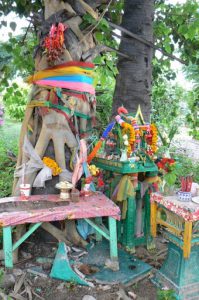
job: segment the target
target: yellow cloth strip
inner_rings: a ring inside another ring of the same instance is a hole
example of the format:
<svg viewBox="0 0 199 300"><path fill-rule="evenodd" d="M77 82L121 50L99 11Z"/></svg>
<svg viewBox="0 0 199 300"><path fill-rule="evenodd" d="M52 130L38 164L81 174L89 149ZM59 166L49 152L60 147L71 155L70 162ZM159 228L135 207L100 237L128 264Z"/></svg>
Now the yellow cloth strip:
<svg viewBox="0 0 199 300"><path fill-rule="evenodd" d="M133 197L135 196L135 192L133 184L131 180L131 177L127 175L124 175L121 179L119 183L118 190L118 192L115 199L114 200L118 202L123 202L122 213L122 219L124 219L126 218L127 206L127 202L128 198Z"/></svg>
<svg viewBox="0 0 199 300"><path fill-rule="evenodd" d="M41 107L45 106L45 101L36 101L32 100L27 106L31 108L36 107Z"/></svg>
<svg viewBox="0 0 199 300"><path fill-rule="evenodd" d="M29 76L26 80L26 82L31 83L44 78L48 77L66 75L73 75L77 74L77 75L81 74L92 77L93 73L93 70L87 70L77 67L66 67L64 68L60 68L52 70L45 70L39 71L33 75Z"/></svg>

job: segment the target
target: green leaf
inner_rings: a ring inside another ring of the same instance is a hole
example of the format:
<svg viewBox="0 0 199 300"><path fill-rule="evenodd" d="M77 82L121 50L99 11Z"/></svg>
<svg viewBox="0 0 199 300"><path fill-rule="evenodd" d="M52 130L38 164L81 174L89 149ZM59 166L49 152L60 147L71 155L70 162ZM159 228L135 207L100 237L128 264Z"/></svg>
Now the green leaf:
<svg viewBox="0 0 199 300"><path fill-rule="evenodd" d="M19 87L17 83L14 82L12 85L14 89L17 89Z"/></svg>
<svg viewBox="0 0 199 300"><path fill-rule="evenodd" d="M1 21L1 25L6 27L7 25L7 21L3 21L5 20Z"/></svg>
<svg viewBox="0 0 199 300"><path fill-rule="evenodd" d="M174 185L177 178L176 174L172 172L173 173L168 173L164 175L164 179L168 185L172 186L173 185Z"/></svg>
<svg viewBox="0 0 199 300"><path fill-rule="evenodd" d="M95 33L95 35L96 39L100 42L103 40L104 36L102 33L103 32L99 32L99 31Z"/></svg>
<svg viewBox="0 0 199 300"><path fill-rule="evenodd" d="M10 29L11 27L12 31L16 31L15 30L17 26L18 25L14 22L10 22Z"/></svg>
<svg viewBox="0 0 199 300"><path fill-rule="evenodd" d="M104 61L103 57L100 55L96 57L93 62L95 63L93 64L102 64Z"/></svg>

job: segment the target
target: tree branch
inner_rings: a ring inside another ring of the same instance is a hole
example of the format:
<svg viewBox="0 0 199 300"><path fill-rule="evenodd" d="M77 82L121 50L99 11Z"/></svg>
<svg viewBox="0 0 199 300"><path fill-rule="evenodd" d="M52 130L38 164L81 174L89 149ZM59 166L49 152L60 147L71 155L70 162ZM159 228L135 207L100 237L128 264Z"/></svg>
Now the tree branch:
<svg viewBox="0 0 199 300"><path fill-rule="evenodd" d="M102 52L107 51L111 52L112 51L116 52L119 55L129 60L134 61L135 61L135 57L134 56L130 56L114 48L104 45L98 45L90 49L85 53L82 56L83 60L87 61L91 61Z"/></svg>
<svg viewBox="0 0 199 300"><path fill-rule="evenodd" d="M92 6L90 6L85 2L83 0L79 0L79 1L84 9L85 9L85 11L89 13L93 18L97 20L98 19L98 15L97 14L91 7Z"/></svg>
<svg viewBox="0 0 199 300"><path fill-rule="evenodd" d="M31 25L31 21L30 21L25 33L21 41L21 43L23 46L26 39L27 35Z"/></svg>
<svg viewBox="0 0 199 300"><path fill-rule="evenodd" d="M112 2L112 0L110 0L106 7L105 8L100 16L98 21L92 28L89 32L85 34L84 38L83 38L78 42L80 43L84 41L88 35L92 33L99 24L104 16L109 7Z"/></svg>
<svg viewBox="0 0 199 300"><path fill-rule="evenodd" d="M117 29L123 32L132 38L135 39L140 42L156 50L161 52L163 55L175 60L176 60L183 64L187 65L187 62L177 57L172 54L168 53L162 49L152 43L153 42L148 41L140 36L131 32L123 27L115 24L109 21L108 22L109 24L112 28ZM124 39L124 37L117 35L118 38L123 39ZM116 34L114 33L112 34L116 36Z"/></svg>

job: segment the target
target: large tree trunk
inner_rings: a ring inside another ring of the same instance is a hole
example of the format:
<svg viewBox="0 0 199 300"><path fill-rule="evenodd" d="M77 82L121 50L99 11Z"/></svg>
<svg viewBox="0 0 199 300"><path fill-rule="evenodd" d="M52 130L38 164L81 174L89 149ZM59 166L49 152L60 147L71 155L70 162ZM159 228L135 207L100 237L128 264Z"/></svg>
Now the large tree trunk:
<svg viewBox="0 0 199 300"><path fill-rule="evenodd" d="M115 115L118 107L122 104L131 112L136 112L138 106L140 103L145 120L149 122L151 105L150 103L151 91L152 70L151 63L152 63L153 49L134 39L129 40L125 39L121 41L120 50L130 56L135 56L135 61L131 61L125 58L119 57L118 66L119 73L116 80L116 86L113 101L113 115ZM122 22L122 26L128 30L144 38L149 41L153 42L153 24L154 4L154 0L125 0L124 14Z"/></svg>
<svg viewBox="0 0 199 300"><path fill-rule="evenodd" d="M79 27L82 21L82 16L86 13L88 13L97 20L98 16L94 9L99 5L100 1L93 1L91 8L84 0L74 1L44 0L45 9L44 14L44 19L42 23L39 37L40 42L36 52L35 63L35 71L39 71L49 67L47 57L42 48L44 37L48 34L52 24L63 23L68 27L64 34L65 38L65 49L54 65L73 60L78 61L83 61L84 55L89 61L95 47L93 35L85 30L82 32ZM27 133L29 124L33 129L33 134L28 138L41 159L45 156L49 156L55 159L62 170L71 169L72 164L70 160L71 155L75 152L78 146L76 135L72 129L71 124L61 113L51 109L49 111L35 107L36 108L27 107L20 135L19 152L17 164L17 169L28 160L23 150L24 138ZM75 110L93 117L95 113L95 109L93 103L93 95L86 93L86 102L76 98L76 105ZM47 101L52 95L52 99L55 95L47 88L42 88L36 85L33 89L30 100ZM62 179L62 174L51 182L47 182L47 191L44 189L33 189L31 193L56 193L54 186L57 181ZM15 179L13 190L14 195L19 195L19 185L22 181L19 177ZM37 174L36 171L25 177L27 183L32 185ZM80 118L79 123L79 130L86 131L87 121ZM65 100L59 100L59 104L69 106L70 97Z"/></svg>
<svg viewBox="0 0 199 300"><path fill-rule="evenodd" d="M48 34L52 24L63 23L69 27L64 31L65 41L65 48L62 54L54 65L69 61L83 61L84 55L89 62L95 49L95 45L92 33L88 32L86 29L82 32L79 27L82 21L82 16L87 13L97 19L98 15L95 10L98 5L105 0L87 1L80 0L74 1L48 0L44 0L44 18L41 23L41 29L39 35L39 45L36 50L35 63L35 71L39 71L49 67L49 63L42 47L44 38ZM24 141L28 131L28 127L31 126L33 130L33 134L28 138L36 153L42 159L45 155L55 159L62 170L68 169L72 172L70 161L71 154L78 148L78 141L77 136L71 128L71 122L62 114L58 111L52 109L48 110L42 109L38 106L33 107L27 106L23 123L20 135L19 150L17 165L18 170L25 163L29 162L34 163L34 158L28 158L23 149ZM93 95L86 93L84 101L77 98L75 110L93 117L95 113ZM48 87L42 87L35 85L32 90L30 100L45 101L51 101L55 92L51 91ZM47 181L46 188L32 189L32 193L41 194L51 194L59 192L55 188L55 183L59 180L63 180L61 176L55 176L52 181ZM19 186L23 177L19 175L15 179L13 189L13 195L19 195ZM37 174L37 171L25 175L26 182L32 185ZM86 130L86 120L78 119L79 129ZM74 225L70 234L72 240L77 241L77 233ZM68 105L68 99L59 98L59 105ZM24 229L24 225L23 228L18 228L17 233L19 237ZM16 249L16 260L18 255Z"/></svg>

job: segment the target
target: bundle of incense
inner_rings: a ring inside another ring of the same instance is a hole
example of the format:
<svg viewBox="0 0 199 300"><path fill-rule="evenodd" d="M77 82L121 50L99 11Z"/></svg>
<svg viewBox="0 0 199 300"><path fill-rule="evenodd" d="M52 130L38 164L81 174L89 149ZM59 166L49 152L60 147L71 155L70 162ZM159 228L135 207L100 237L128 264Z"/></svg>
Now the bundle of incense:
<svg viewBox="0 0 199 300"><path fill-rule="evenodd" d="M192 176L187 176L186 181L186 191L189 192L191 191L192 184L193 180Z"/></svg>
<svg viewBox="0 0 199 300"><path fill-rule="evenodd" d="M191 190L193 180L192 176L188 175L190 176L182 177L181 178L181 191L184 192L190 192Z"/></svg>

